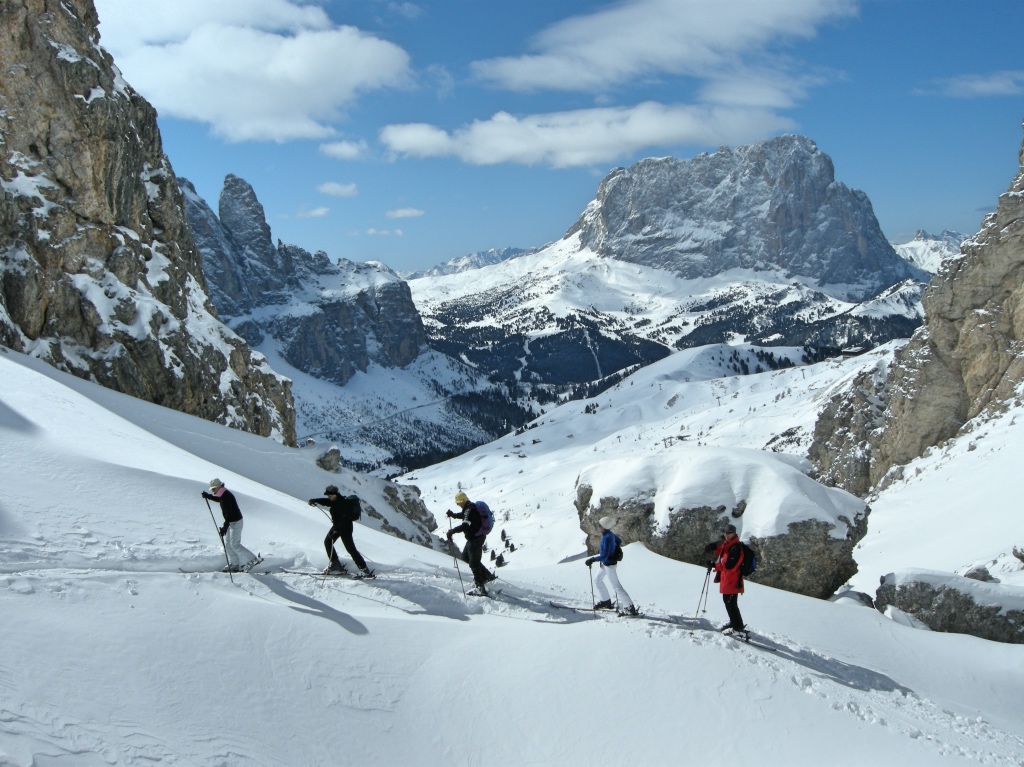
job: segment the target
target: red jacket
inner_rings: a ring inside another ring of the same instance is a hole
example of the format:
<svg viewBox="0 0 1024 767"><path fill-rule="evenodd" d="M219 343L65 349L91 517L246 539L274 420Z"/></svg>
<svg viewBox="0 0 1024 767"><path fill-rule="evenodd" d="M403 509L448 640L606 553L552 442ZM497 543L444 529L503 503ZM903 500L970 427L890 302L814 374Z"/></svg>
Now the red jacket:
<svg viewBox="0 0 1024 767"><path fill-rule="evenodd" d="M724 541L715 548L716 560L714 566L717 573L715 580L720 584L720 594L744 594L743 578L740 571L740 566L743 560L744 555L738 536L729 541Z"/></svg>

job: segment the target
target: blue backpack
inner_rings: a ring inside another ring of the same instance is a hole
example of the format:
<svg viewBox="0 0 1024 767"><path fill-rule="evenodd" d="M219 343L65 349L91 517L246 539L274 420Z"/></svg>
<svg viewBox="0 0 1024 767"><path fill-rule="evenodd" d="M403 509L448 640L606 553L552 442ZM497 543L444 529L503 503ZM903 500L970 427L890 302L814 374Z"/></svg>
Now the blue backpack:
<svg viewBox="0 0 1024 767"><path fill-rule="evenodd" d="M481 527L476 536L481 537L488 535L493 529L494 525L494 519L493 514L485 502L477 501L475 504L481 516Z"/></svg>

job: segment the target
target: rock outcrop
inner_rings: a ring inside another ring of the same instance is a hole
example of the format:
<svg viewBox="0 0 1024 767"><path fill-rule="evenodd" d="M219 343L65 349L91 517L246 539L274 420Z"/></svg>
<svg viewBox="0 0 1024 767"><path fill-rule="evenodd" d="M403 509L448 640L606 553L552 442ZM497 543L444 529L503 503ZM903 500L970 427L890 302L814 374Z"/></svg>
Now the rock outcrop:
<svg viewBox="0 0 1024 767"><path fill-rule="evenodd" d="M860 302L908 278L927 279L926 274L899 258L880 230L867 196L835 180L832 160L805 136L786 135L734 149L726 148L688 160L667 157L645 159L628 168L616 168L601 181L597 196L570 231L581 231L581 245L605 256L665 269L690 279L713 276L731 269L777 270L835 297Z"/></svg>
<svg viewBox="0 0 1024 767"><path fill-rule="evenodd" d="M220 197L218 217L186 179L178 179L186 195L188 219L195 235L215 305L228 324L255 346L270 335L283 358L297 369L342 386L372 362L385 367L402 367L414 361L426 345L426 334L408 286L396 273L379 263L356 263L342 259L334 264L322 250L312 255L300 247L279 242L274 246L264 210L250 184L234 175L227 175Z"/></svg>
<svg viewBox="0 0 1024 767"><path fill-rule="evenodd" d="M997 211L986 218L980 232L962 245L961 257L947 260L922 296L927 320L898 355L883 386L871 379L856 392L835 398L822 413L812 458L819 473L831 483L860 493L878 485L886 474L922 455L925 450L972 428L972 419L1015 398L1024 377L1024 357L1019 353L1024 340L1024 149L1020 151L1021 169L1008 190L1000 197ZM864 418L854 425L846 415L857 409L856 398L876 399L885 406L879 417ZM832 424L845 421L851 427L839 434ZM830 468L838 463L844 466L843 472Z"/></svg>
<svg viewBox="0 0 1024 767"><path fill-rule="evenodd" d="M613 530L626 544L639 540L655 553L702 567L710 561L707 544L719 540L725 524L735 524L742 539L759 553L758 566L750 581L814 597L827 598L857 572L852 549L866 534L868 509L863 503L843 492L819 486L785 459L756 451L713 448L689 448L679 455L604 463L580 473L575 503L589 551L596 554L600 539L597 520L608 515L616 520Z"/></svg>
<svg viewBox="0 0 1024 767"><path fill-rule="evenodd" d="M153 108L124 81L108 54L99 46L96 11L89 0L4 0L0 24L0 186L0 343L103 385L175 409L293 444L294 414L289 382L275 374L240 338L220 324L208 300L199 256L184 216L182 196L163 150Z"/></svg>
<svg viewBox="0 0 1024 767"><path fill-rule="evenodd" d="M1021 589L950 574L919 570L909 570L884 576L876 593L875 605L883 613L891 606L910 615L933 631L961 633L1001 642L1024 644L1024 594Z"/></svg>

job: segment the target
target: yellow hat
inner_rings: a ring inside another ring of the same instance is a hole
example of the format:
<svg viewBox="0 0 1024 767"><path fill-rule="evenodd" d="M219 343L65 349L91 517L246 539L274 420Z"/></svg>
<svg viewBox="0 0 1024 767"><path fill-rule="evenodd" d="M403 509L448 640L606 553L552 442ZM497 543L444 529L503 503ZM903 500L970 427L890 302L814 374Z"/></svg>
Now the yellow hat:
<svg viewBox="0 0 1024 767"><path fill-rule="evenodd" d="M455 497L455 502L460 505L469 501L468 497L465 493L460 491Z"/></svg>

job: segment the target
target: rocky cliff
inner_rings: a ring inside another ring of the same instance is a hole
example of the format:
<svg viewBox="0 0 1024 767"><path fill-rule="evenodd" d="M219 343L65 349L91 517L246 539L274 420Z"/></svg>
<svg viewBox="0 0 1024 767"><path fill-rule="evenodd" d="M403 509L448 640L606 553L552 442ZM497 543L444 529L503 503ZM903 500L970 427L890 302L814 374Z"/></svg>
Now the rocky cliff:
<svg viewBox="0 0 1024 767"><path fill-rule="evenodd" d="M99 45L97 14L90 0L5 0L0 11L0 240L0 342L109 387L169 407L290 443L294 441L294 414L289 382L276 375L243 341L220 324L208 300L199 257L183 213L183 200L163 149L153 108L123 80L110 57Z"/></svg>
<svg viewBox="0 0 1024 767"><path fill-rule="evenodd" d="M628 168L616 168L601 181L597 196L570 231L581 231L581 245L605 256L669 270L689 279L714 276L731 269L778 272L843 300L862 301L903 280L928 277L898 257L881 232L866 194L835 180L832 160L805 136L786 135L743 147L722 149L687 160L668 157L646 159Z"/></svg>
<svg viewBox="0 0 1024 767"><path fill-rule="evenodd" d="M226 322L255 346L272 337L280 354L292 366L315 377L342 385L373 362L384 367L402 367L414 361L427 344L425 331L407 284L386 266L376 263L357 263L341 259L334 264L322 250L313 255L300 247L279 242L275 247L262 205L248 182L229 173L219 198L219 215L215 214L186 179L178 179L186 198L186 212L199 249L215 305Z"/></svg>
<svg viewBox="0 0 1024 767"><path fill-rule="evenodd" d="M876 485L891 471L923 454L925 450L972 428L972 420L1018 396L1019 387L1024 378L1024 359L1020 352L1024 338L1024 147L1019 156L1021 168L1007 192L1000 196L997 211L986 218L979 233L963 244L960 257L946 260L922 297L927 321L900 352L888 376L874 376L858 382L855 390L833 400L821 415L810 456L824 481L862 494ZM877 413L871 419L857 416L856 398L873 400Z"/></svg>

